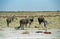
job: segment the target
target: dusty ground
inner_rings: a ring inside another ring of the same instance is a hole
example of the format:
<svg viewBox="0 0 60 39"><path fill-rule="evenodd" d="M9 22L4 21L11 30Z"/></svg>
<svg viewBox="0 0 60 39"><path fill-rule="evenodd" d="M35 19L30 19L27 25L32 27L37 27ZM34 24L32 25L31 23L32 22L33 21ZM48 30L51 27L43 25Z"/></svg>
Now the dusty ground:
<svg viewBox="0 0 60 39"><path fill-rule="evenodd" d="M16 30L13 28L1 28L0 31L0 39L25 39L23 38L27 39L31 39L29 38L33 39L31 38L35 39L33 38L38 39L36 38L40 39L38 38L45 39L55 39L53 38L58 39L60 38L60 29L49 29L47 30L53 34L44 34L44 32L43 34L44 30L39 30L35 29L37 30L31 29L31 28L27 30L28 29L22 30L18 29L20 30ZM36 33L37 31L41 31L42 33ZM29 32L25 34L22 33L25 32Z"/></svg>

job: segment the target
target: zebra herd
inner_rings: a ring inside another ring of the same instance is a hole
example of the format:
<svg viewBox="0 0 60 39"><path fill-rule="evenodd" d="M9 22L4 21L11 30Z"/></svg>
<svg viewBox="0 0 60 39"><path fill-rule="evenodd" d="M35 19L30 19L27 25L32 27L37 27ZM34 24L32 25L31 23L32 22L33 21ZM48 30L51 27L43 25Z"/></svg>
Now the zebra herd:
<svg viewBox="0 0 60 39"><path fill-rule="evenodd" d="M28 16L24 19L21 19L19 22L20 26L19 26L16 28L14 29L18 29L21 28L21 30L24 30L24 24L27 28L27 24L29 24L29 29L30 27L30 26L33 22L34 21L34 17L32 16ZM44 16L40 16L39 18L38 16L38 22L39 24L44 23L44 27L47 28L47 23L48 25L47 20L45 20ZM17 19L15 15L11 17L7 17L6 21L7 23L8 28L9 26L9 25L13 20L14 22L14 19L18 20Z"/></svg>

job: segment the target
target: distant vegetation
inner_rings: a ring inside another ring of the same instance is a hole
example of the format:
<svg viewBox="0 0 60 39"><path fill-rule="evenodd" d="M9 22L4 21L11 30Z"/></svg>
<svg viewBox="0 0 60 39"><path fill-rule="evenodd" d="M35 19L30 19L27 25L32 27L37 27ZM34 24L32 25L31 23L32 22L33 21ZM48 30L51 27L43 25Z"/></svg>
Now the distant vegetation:
<svg viewBox="0 0 60 39"><path fill-rule="evenodd" d="M60 11L0 11L0 13L34 13L39 12L37 13L42 12L60 12Z"/></svg>

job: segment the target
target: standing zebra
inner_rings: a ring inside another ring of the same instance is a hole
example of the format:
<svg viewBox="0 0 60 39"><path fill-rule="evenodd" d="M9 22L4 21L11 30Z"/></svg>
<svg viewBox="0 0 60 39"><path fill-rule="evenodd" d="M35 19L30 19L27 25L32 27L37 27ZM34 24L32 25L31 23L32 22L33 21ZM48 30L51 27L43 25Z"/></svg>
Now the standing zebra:
<svg viewBox="0 0 60 39"><path fill-rule="evenodd" d="M11 16L7 17L6 21L7 23L7 25L9 28L9 24L13 21L15 20L13 19L17 19L15 15L13 16L9 17Z"/></svg>
<svg viewBox="0 0 60 39"><path fill-rule="evenodd" d="M39 24L44 23L45 31L47 31L47 25L48 23L43 16L40 16L38 19Z"/></svg>
<svg viewBox="0 0 60 39"><path fill-rule="evenodd" d="M20 29L23 30L24 30L24 26L25 24L26 28L28 23L30 28L30 26L33 21L33 17L26 17L25 19L21 19L20 22L20 27L19 25L16 29L22 28Z"/></svg>

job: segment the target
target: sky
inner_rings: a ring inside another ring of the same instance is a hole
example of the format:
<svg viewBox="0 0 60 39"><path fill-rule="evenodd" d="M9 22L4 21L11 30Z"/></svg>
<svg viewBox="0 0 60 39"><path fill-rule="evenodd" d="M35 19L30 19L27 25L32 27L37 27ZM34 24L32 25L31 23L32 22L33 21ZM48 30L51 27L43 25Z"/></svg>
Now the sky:
<svg viewBox="0 0 60 39"><path fill-rule="evenodd" d="M60 0L0 0L0 11L58 11L56 10L60 11Z"/></svg>

